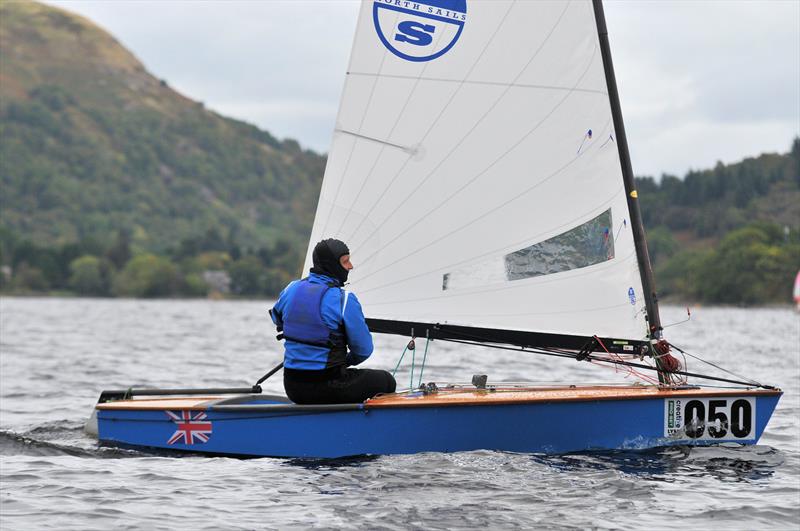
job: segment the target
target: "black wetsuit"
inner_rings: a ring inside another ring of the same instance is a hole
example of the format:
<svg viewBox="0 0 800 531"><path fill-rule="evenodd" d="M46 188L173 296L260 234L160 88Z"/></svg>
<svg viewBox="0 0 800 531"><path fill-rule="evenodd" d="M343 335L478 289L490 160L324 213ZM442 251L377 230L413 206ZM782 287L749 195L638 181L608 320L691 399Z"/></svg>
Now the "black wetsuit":
<svg viewBox="0 0 800 531"><path fill-rule="evenodd" d="M284 387L288 397L297 404L317 404L356 403L361 402L380 393L391 393L395 391L396 385L395 380L389 372L383 370L367 369L354 369L341 366L319 371L310 371L291 369L284 369Z"/></svg>

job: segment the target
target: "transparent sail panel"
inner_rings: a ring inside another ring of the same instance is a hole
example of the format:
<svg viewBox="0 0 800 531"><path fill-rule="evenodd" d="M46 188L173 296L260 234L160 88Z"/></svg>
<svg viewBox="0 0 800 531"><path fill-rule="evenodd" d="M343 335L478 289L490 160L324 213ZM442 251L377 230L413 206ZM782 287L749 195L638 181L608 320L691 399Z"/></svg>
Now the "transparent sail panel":
<svg viewBox="0 0 800 531"><path fill-rule="evenodd" d="M516 280L562 272L594 265L614 258L614 242L611 211L609 208L601 215L569 231L547 240L510 254L504 257L508 280Z"/></svg>
<svg viewBox="0 0 800 531"><path fill-rule="evenodd" d="M502 256L463 268L443 275L442 290L481 286L495 282L505 282L558 273L586 267L614 259L614 239L611 209L607 209L602 214L563 233L546 240Z"/></svg>

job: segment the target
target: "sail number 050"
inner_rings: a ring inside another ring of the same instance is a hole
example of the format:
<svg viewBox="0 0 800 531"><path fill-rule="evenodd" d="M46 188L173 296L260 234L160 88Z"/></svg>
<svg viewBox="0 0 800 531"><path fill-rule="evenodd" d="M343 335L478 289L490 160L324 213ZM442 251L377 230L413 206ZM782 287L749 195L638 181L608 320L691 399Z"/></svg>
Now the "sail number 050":
<svg viewBox="0 0 800 531"><path fill-rule="evenodd" d="M756 401L754 397L704 397L702 398L670 398L665 400L664 435L668 438L697 440L709 438L719 440L738 440L754 438L756 406Z"/></svg>
<svg viewBox="0 0 800 531"><path fill-rule="evenodd" d="M702 437L706 431L711 438L727 438L729 429L734 438L745 438L752 432L752 407L749 401L744 399L738 399L733 401L728 409L728 401L723 399L707 400L707 407L705 401L691 400L686 403L684 411L684 429L687 437L696 439Z"/></svg>

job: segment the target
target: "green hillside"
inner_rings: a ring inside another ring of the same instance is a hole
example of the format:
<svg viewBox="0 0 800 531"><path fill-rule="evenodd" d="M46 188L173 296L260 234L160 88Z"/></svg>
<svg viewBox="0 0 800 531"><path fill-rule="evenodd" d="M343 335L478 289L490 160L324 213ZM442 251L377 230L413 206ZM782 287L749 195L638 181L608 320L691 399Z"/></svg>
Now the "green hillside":
<svg viewBox="0 0 800 531"><path fill-rule="evenodd" d="M0 203L1 229L43 245L61 245L90 239L109 246L121 230L131 235L133 249L162 253L188 239L204 237L211 229L227 241L249 248L274 246L279 240L288 244L298 266L310 232L325 163L324 156L301 149L294 140L281 141L251 125L223 117L171 89L167 83L151 76L140 62L107 33L85 19L62 10L30 2L3 1L0 5Z"/></svg>
<svg viewBox="0 0 800 531"><path fill-rule="evenodd" d="M640 193L644 222L647 227L662 226L681 236L684 243L716 241L729 231L754 221L777 223L800 231L800 137L793 141L789 152L785 154L770 153L727 165L718 162L715 169L689 172L683 179L670 175L663 175L658 183L651 177L637 177L637 187Z"/></svg>
<svg viewBox="0 0 800 531"><path fill-rule="evenodd" d="M249 124L219 116L150 75L141 63L104 31L81 17L37 3L0 0L0 275L0 289L5 293L69 292L86 295L159 297L220 295L273 296L299 271L310 231L326 158L301 148L294 140L281 141ZM793 277L800 266L800 139L795 139L788 153L763 155L683 176L639 177L637 184L659 294L672 300L741 304L788 302Z"/></svg>
<svg viewBox="0 0 800 531"><path fill-rule="evenodd" d="M794 277L800 266L800 138L795 138L787 154L766 154L729 165L718 163L714 169L690 172L682 179L665 174L658 183L651 177L637 178L637 186L659 293L673 300L737 304L755 304L789 302Z"/></svg>

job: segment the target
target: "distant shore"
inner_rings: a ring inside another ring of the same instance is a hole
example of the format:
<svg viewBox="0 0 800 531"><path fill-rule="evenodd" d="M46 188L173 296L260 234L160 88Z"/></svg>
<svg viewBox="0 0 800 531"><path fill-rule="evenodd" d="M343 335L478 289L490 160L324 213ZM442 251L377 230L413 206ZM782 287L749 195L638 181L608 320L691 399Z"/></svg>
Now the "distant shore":
<svg viewBox="0 0 800 531"><path fill-rule="evenodd" d="M248 296L214 293L204 296L141 297L117 296L87 296L65 291L36 292L32 291L0 291L0 298L35 298L70 299L123 300L154 301L223 301L227 302L238 301L273 301L277 299L277 295L273 296ZM688 302L669 297L660 299L659 304L663 306L676 307L684 307L692 311L696 309L708 307L722 308L783 309L795 309L796 305L790 301L748 305L744 304L733 304L722 302Z"/></svg>

